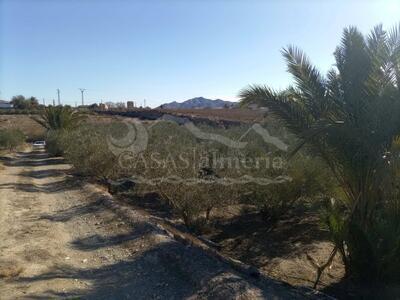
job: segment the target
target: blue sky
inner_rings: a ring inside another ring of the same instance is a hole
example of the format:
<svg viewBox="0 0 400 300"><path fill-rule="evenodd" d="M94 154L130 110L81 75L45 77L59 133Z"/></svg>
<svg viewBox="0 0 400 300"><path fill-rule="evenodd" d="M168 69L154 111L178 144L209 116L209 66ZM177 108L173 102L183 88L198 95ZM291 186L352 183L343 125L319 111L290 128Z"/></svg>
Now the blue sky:
<svg viewBox="0 0 400 300"><path fill-rule="evenodd" d="M45 98L48 104L56 97L56 89L60 88L62 102L74 105L75 101L80 101L79 87L86 88L86 102L140 100L146 99L149 105L156 106L167 101L179 101L198 96L235 100L240 89L252 83L264 83L276 88L284 88L290 81L280 51L283 46L293 44L303 49L310 57L313 63L325 72L333 63L332 53L339 42L343 27L356 24L366 34L375 24L382 23L387 29L400 21L400 1L323 1L288 1L180 0L114 1L76 0L0 0L0 98L8 99L17 94Z"/></svg>

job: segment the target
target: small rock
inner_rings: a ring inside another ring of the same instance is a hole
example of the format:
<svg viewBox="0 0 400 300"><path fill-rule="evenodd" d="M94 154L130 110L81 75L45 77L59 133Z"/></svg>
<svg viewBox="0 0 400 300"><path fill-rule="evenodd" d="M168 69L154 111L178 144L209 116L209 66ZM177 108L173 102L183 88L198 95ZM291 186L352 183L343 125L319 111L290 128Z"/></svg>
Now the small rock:
<svg viewBox="0 0 400 300"><path fill-rule="evenodd" d="M83 259L82 262L85 263L89 260L86 259Z"/></svg>
<svg viewBox="0 0 400 300"><path fill-rule="evenodd" d="M65 260L70 260L70 257L67 256L66 258L65 256Z"/></svg>

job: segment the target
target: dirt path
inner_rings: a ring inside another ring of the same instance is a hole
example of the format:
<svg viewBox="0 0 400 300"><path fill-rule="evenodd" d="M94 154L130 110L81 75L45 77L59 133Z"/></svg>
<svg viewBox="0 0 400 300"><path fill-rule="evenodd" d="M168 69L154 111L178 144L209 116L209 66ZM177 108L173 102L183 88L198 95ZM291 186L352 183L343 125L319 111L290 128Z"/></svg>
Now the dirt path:
<svg viewBox="0 0 400 300"><path fill-rule="evenodd" d="M305 298L304 293L273 281L261 284L257 284L237 274L227 266L206 255L196 248L186 246L174 240L150 224L139 220L132 223L122 219L99 203L98 195L85 193L78 181L65 173L69 166L63 163L60 158L50 158L43 152L19 153L16 158L4 159L5 169L0 172L0 299L37 299L60 298L109 299L138 299L235 298L248 299L265 298L284 299Z"/></svg>

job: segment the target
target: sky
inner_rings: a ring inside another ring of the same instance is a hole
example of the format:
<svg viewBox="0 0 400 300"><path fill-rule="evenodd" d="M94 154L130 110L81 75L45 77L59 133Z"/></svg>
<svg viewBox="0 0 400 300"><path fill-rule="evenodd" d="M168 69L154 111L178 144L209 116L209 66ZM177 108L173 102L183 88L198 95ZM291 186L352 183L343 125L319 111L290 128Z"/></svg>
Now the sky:
<svg viewBox="0 0 400 300"><path fill-rule="evenodd" d="M213 0L152 0L142 1L108 0L0 0L0 99L8 100L15 95L34 96L48 104L58 97L56 90L60 89L61 103L73 105L81 101L79 88L85 88L85 103L110 101L119 102L131 100L141 104L145 98L147 105L154 107L166 102L180 101L199 96L236 101L240 90L250 84L265 84L277 89L284 88L291 83L280 50L287 45L295 45L305 51L315 65L324 73L334 64L332 52L338 44L344 27L354 25L367 34L375 25L382 23L387 30L400 22L400 0L329 1L325 0L292 1Z"/></svg>

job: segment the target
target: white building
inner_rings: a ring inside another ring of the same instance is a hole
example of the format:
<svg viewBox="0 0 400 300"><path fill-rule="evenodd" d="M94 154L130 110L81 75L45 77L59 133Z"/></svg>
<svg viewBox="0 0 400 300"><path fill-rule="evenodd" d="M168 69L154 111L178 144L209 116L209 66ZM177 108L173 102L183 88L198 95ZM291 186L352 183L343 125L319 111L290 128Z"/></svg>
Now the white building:
<svg viewBox="0 0 400 300"><path fill-rule="evenodd" d="M0 109L11 109L13 108L13 104L9 102L4 100L0 100Z"/></svg>

